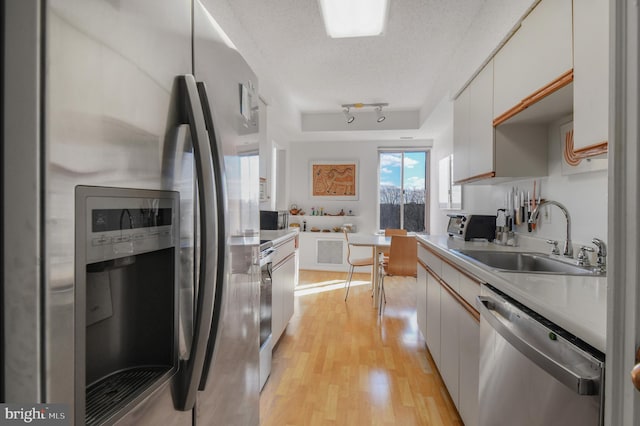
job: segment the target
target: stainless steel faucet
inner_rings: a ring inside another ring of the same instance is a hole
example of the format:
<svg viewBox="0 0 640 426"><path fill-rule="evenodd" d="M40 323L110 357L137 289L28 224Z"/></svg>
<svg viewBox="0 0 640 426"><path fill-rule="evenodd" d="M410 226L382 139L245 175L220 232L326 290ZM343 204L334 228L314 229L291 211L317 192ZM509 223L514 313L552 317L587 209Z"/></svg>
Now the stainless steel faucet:
<svg viewBox="0 0 640 426"><path fill-rule="evenodd" d="M565 215L567 227L566 228L566 238L564 243L563 252L563 256L573 258L573 251L571 239L571 222L570 215L568 211L564 205L558 202L550 200L540 202L536 207L532 213L528 223L534 223L538 220L539 212L540 208L548 204L556 205Z"/></svg>
<svg viewBox="0 0 640 426"><path fill-rule="evenodd" d="M606 259L607 253L606 244L601 240L597 238L593 238L592 242L597 248L597 261L596 266L600 272L606 272Z"/></svg>

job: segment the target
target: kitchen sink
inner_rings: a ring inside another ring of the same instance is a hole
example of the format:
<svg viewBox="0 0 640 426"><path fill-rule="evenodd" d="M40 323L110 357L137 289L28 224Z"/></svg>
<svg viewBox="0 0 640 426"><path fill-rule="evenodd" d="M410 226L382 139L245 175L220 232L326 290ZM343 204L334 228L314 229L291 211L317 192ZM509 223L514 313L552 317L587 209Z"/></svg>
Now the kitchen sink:
<svg viewBox="0 0 640 426"><path fill-rule="evenodd" d="M502 251L453 249L452 251L471 261L485 265L496 270L508 272L551 274L576 275L605 275L593 267L585 267L569 263L542 253L530 252Z"/></svg>

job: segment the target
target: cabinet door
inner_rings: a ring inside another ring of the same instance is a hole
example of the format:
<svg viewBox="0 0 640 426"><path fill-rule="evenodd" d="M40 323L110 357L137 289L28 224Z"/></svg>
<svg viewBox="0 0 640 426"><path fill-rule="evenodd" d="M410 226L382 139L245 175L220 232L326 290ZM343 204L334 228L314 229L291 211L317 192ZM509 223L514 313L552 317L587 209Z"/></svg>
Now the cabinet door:
<svg viewBox="0 0 640 426"><path fill-rule="evenodd" d="M442 261L432 252L420 244L418 247L418 255L419 259L437 275L440 276L442 275Z"/></svg>
<svg viewBox="0 0 640 426"><path fill-rule="evenodd" d="M454 181L458 182L494 171L493 94L493 61L491 61L483 69L457 98L454 103L454 157L453 173Z"/></svg>
<svg viewBox="0 0 640 426"><path fill-rule="evenodd" d="M279 339L285 327L284 312L283 305L284 307L284 293L286 278L286 271L282 268L283 264L281 264L273 268L272 275L272 331L273 347Z"/></svg>
<svg viewBox="0 0 640 426"><path fill-rule="evenodd" d="M494 162L494 139L493 116L493 61L490 61L469 85L469 115L468 120L469 126L467 147L468 165L468 177L475 177L495 171Z"/></svg>
<svg viewBox="0 0 640 426"><path fill-rule="evenodd" d="M463 421L466 426L478 426L479 365L479 340L480 326L476 319L460 306L458 310L459 338L460 345L459 389L459 399L458 410Z"/></svg>
<svg viewBox="0 0 640 426"><path fill-rule="evenodd" d="M458 319L459 315L458 311L462 309L448 291L442 289L441 294L441 364L439 368L443 380L456 407L459 407L459 360L460 356L459 331Z"/></svg>
<svg viewBox="0 0 640 426"><path fill-rule="evenodd" d="M416 310L418 327L420 332L425 340L426 342L427 330L427 272L424 266L418 261L417 270L417 287L416 302L417 306Z"/></svg>
<svg viewBox="0 0 640 426"><path fill-rule="evenodd" d="M294 312L294 295L297 273L297 252L294 251L289 257L274 267L272 275L272 337L275 344L279 340Z"/></svg>
<svg viewBox="0 0 640 426"><path fill-rule="evenodd" d="M427 304L426 311L427 315L426 332L426 340L428 348L437 367L440 368L440 342L441 338L440 333L440 303L441 287L438 281L431 275L427 273Z"/></svg>
<svg viewBox="0 0 640 426"><path fill-rule="evenodd" d="M297 252L290 256L281 267L285 279L282 296L282 315L284 324L283 326L283 330L291 319L294 312L294 294L296 283L297 257Z"/></svg>
<svg viewBox="0 0 640 426"><path fill-rule="evenodd" d="M580 0L574 2L574 149L579 149L608 140L609 82L609 0Z"/></svg>
<svg viewBox="0 0 640 426"><path fill-rule="evenodd" d="M469 140L469 89L467 88L454 100L453 145L453 168L452 173L454 182L460 181L469 177L469 150L468 146Z"/></svg>
<svg viewBox="0 0 640 426"><path fill-rule="evenodd" d="M552 82L573 67L572 48L572 0L542 0L528 16L523 20L522 25L494 57L494 116L499 116L513 107L525 98Z"/></svg>

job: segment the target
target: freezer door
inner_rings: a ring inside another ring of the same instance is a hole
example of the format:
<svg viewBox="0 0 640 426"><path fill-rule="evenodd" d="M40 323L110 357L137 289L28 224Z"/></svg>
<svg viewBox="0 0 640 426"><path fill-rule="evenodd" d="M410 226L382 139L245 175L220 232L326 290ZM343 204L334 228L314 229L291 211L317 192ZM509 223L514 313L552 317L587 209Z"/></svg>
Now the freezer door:
<svg viewBox="0 0 640 426"><path fill-rule="evenodd" d="M74 403L74 365L83 361L75 358L74 307L74 190L77 185L90 185L180 191L181 213L194 215L193 153L190 148L183 150L176 161L184 165L181 176L167 176L163 167L166 142L175 140L179 122L177 76L191 73L191 1L153 0L122 1L116 0L9 0L2 4L11 10L11 33L6 40L5 53L12 66L5 69L5 105L4 206L4 265L14 265L4 271L5 380L7 401ZM194 236L194 218L181 218L180 273L187 295L193 286L194 254L198 249ZM191 412L175 411L173 404L154 403L163 409L163 424L191 424ZM171 386L165 386L159 400L172 401ZM189 323L185 322L183 354L189 343ZM137 418L135 424L144 424L146 419ZM72 419L75 424L83 424L83 419Z"/></svg>
<svg viewBox="0 0 640 426"><path fill-rule="evenodd" d="M220 270L225 272L219 276L218 291L209 346L210 363L202 378L196 408L196 421L200 424L209 424L214 420L220 424L258 425L259 421L259 272L258 254L259 246L259 168L257 152L258 140L257 79L242 57L222 33L203 3L194 1L194 52L195 76L198 81L213 153L221 174L221 209L224 213L224 236L220 236L220 244L224 246L224 258Z"/></svg>

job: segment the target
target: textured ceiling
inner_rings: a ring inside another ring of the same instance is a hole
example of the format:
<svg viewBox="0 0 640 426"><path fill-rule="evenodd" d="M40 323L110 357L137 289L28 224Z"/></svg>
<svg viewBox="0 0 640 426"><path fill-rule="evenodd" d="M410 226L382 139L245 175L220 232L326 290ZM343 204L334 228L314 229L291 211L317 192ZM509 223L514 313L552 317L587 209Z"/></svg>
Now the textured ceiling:
<svg viewBox="0 0 640 426"><path fill-rule="evenodd" d="M366 102L388 102L392 109L419 109L423 104L430 88L461 41L483 2L476 0L391 0L388 23L384 35L375 37L332 39L326 35L320 10L317 0L274 0L270 1L235 0L228 2L241 24L252 37L264 58L290 92L294 103L301 112L334 111L343 103Z"/></svg>
<svg viewBox="0 0 640 426"><path fill-rule="evenodd" d="M270 106L269 132L275 140L303 141L336 140L396 140L402 137L428 139L437 135L436 131L450 124L451 115L435 114L449 123L435 123L427 117L439 106L451 111L443 102L448 101L473 75L515 28L518 22L538 0L390 0L389 18L384 35L376 37L332 39L326 35L320 9L317 0L198 0L203 3L236 45L260 78L260 94ZM357 103L389 102L387 110L419 116L419 125L402 130L389 123L386 129L372 121L369 128L344 127L344 120L339 113L341 103ZM315 113L321 114L334 113L335 122L323 131L303 131L301 123Z"/></svg>

